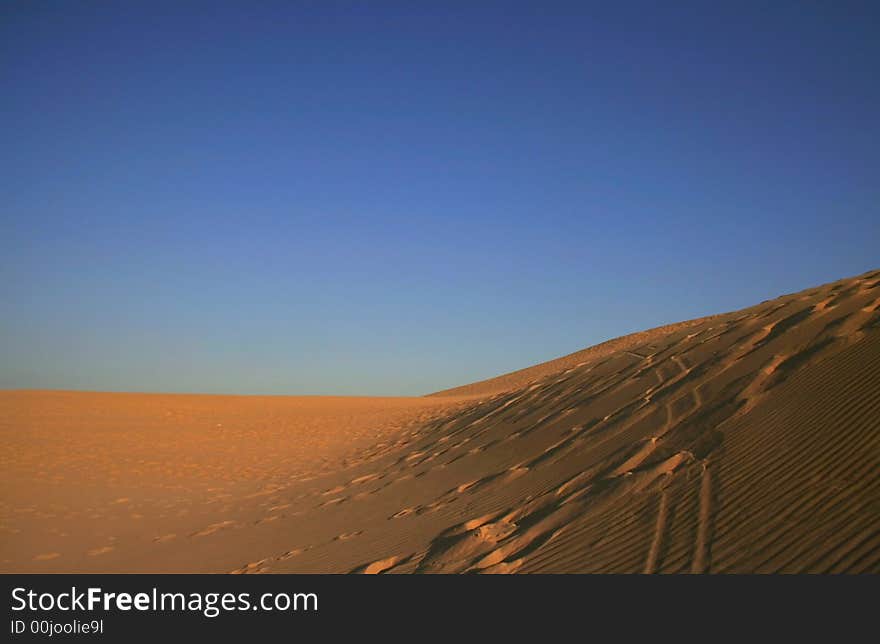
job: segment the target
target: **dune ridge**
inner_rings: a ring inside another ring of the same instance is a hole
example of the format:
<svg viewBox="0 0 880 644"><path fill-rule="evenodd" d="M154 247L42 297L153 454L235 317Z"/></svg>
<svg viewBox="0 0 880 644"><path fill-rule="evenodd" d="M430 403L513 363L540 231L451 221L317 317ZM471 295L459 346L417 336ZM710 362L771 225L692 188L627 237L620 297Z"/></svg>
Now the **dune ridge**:
<svg viewBox="0 0 880 644"><path fill-rule="evenodd" d="M625 351L641 345L656 337L701 324L716 316L707 316L692 320L665 325L611 339L572 353L528 367L480 381L428 394L429 397L457 396L487 396L501 393L529 385L543 378L568 368L574 367L589 360L595 360L619 351Z"/></svg>
<svg viewBox="0 0 880 644"><path fill-rule="evenodd" d="M880 271L873 271L731 312L633 334L527 369L420 398L309 401L294 398L217 400L142 396L134 402L123 394L1 392L1 429L8 448L2 460L2 570L44 572L173 572L540 573L544 572L693 573L880 573Z"/></svg>

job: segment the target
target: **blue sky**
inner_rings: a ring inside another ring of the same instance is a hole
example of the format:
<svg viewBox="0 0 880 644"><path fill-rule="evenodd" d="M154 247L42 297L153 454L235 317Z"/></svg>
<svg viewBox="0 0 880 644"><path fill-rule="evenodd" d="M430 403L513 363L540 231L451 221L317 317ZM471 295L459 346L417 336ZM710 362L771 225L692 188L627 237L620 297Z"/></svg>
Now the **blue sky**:
<svg viewBox="0 0 880 644"><path fill-rule="evenodd" d="M706 3L335 3L72 3L5 2L0 10L0 285L0 387L289 394L419 394L521 368L632 331L743 306L880 266L880 92L876 2Z"/></svg>

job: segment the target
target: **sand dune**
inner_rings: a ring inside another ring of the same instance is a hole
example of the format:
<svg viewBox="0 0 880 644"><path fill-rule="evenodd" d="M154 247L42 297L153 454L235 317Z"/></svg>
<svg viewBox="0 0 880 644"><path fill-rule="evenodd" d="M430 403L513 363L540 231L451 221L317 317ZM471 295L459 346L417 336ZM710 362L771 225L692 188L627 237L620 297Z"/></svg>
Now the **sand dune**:
<svg viewBox="0 0 880 644"><path fill-rule="evenodd" d="M3 440L0 522L2 571L65 572L489 572L880 572L880 270L768 301L744 310L634 334L515 373L422 398L225 397L0 391L0 430Z"/></svg>

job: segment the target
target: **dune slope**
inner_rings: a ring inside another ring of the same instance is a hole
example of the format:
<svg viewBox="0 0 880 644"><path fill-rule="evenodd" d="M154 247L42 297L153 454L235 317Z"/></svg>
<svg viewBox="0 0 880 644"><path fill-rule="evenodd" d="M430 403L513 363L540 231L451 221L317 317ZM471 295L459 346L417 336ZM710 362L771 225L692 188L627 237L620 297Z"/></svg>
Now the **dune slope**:
<svg viewBox="0 0 880 644"><path fill-rule="evenodd" d="M145 507L139 520L119 518L111 551L89 557L86 540L71 541L71 526L90 517L100 525L114 506L69 496L66 509L50 509L51 492L36 504L30 492L3 493L3 529L20 531L3 539L3 570L77 571L380 572L880 572L880 275L878 271L768 301L751 308L637 334L536 367L415 401L393 422L351 411L348 430L323 434L308 476L299 460L264 450L197 507L190 490L125 494ZM52 418L33 424L31 437L19 438L22 455L6 455L2 474L20 485L33 468L49 470L51 456L31 450L35 439L50 445ZM296 432L278 430L284 411L251 428L254 441L267 431L283 446ZM3 394L4 416L23 412ZM116 485L132 484L131 472L116 472ZM179 481L191 487L204 463ZM172 455L166 455L168 467L184 467ZM21 427L6 420L5 436ZM362 441L345 438L357 426ZM66 460L79 448L69 439ZM47 538L50 528L69 535ZM238 474L251 475L246 487Z"/></svg>

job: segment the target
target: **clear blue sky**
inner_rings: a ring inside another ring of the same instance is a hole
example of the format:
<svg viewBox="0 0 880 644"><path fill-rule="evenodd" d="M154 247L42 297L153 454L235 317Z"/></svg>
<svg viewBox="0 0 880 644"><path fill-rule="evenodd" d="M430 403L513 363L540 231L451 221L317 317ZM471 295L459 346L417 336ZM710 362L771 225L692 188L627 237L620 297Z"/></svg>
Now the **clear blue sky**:
<svg viewBox="0 0 880 644"><path fill-rule="evenodd" d="M6 2L0 12L0 387L293 394L419 394L524 367L630 331L732 309L880 266L880 13L877 2L666 3L294 2Z"/></svg>

